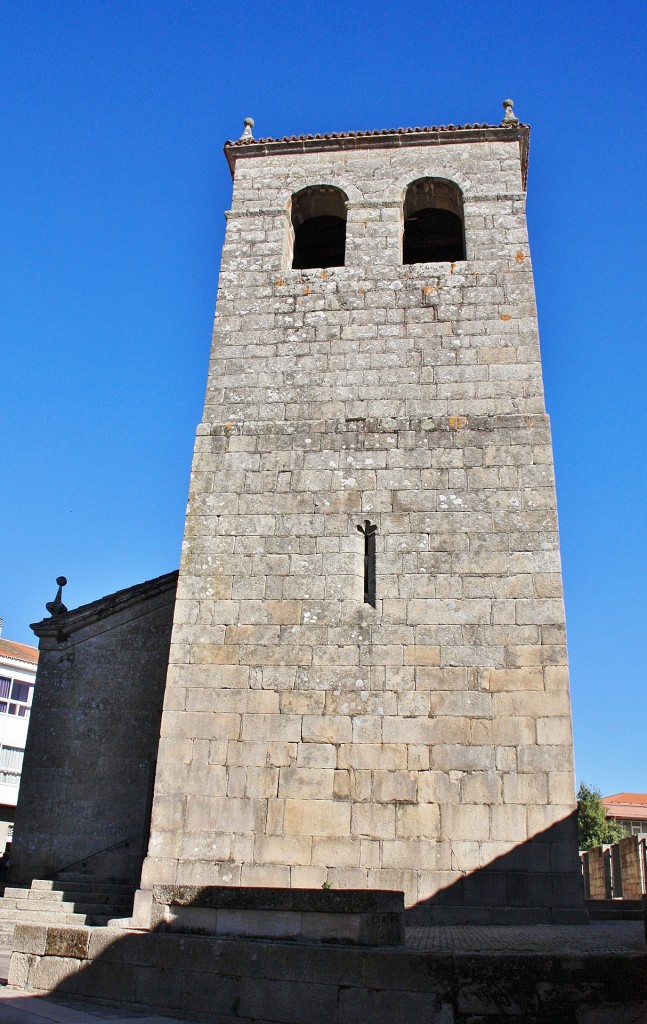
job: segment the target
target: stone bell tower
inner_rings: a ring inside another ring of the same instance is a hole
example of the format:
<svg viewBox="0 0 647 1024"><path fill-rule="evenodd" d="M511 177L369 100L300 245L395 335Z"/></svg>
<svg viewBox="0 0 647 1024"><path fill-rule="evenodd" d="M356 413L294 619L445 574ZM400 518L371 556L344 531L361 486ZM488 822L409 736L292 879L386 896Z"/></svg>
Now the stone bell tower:
<svg viewBox="0 0 647 1024"><path fill-rule="evenodd" d="M412 920L539 921L575 919L582 898L575 839L572 740L551 441L544 401L525 204L529 131L506 100L503 123L254 139L249 118L242 138L224 147L235 185L223 252L204 417L197 433L143 891L156 884L403 889Z"/></svg>

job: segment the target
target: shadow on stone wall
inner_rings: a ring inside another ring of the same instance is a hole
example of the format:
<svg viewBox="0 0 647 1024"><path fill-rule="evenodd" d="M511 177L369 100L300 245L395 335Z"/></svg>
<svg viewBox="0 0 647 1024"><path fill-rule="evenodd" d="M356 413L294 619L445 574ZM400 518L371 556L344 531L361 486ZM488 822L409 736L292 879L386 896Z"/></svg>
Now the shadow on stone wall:
<svg viewBox="0 0 647 1024"><path fill-rule="evenodd" d="M153 932L115 936L114 931L51 928L47 941L48 955L34 958L34 981L55 995L116 1005L124 1011L140 1011L219 1024L349 1024L472 1024L477 1021L513 1021L519 1024L638 1024L647 1019L647 952L578 954L539 950L518 952L418 951L400 947L380 948L291 943L284 940L246 939Z"/></svg>
<svg viewBox="0 0 647 1024"><path fill-rule="evenodd" d="M423 1019L430 1024L462 1024L477 1014L513 1016L517 1023L582 1024L582 1007L633 1002L637 1016L593 1016L590 1020L637 1022L647 1018L647 952L624 955L569 956L550 952L508 954L417 951L403 947L377 948L348 945L179 933L162 930L119 935L115 930L22 925L17 928L10 982L20 987L112 1003L125 1008L227 1024L273 1021L279 1024L406 1024ZM577 853L572 844L572 820L566 819L407 911L407 924L426 924L431 921L517 923L541 922L583 923L586 919Z"/></svg>
<svg viewBox="0 0 647 1024"><path fill-rule="evenodd" d="M576 836L576 811L475 871L467 873L426 900L421 901L406 911L406 924L413 925L476 923L481 924L536 924L541 923L582 924L588 922Z"/></svg>

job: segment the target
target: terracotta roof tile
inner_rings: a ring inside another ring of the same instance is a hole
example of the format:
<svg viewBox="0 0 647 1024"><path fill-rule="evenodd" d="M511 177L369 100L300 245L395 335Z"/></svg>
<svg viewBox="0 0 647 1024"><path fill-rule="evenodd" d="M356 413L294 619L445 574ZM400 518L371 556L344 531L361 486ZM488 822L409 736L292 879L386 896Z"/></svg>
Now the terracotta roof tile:
<svg viewBox="0 0 647 1024"><path fill-rule="evenodd" d="M519 121L504 121L497 125L483 123L414 127L402 127L386 129L296 135L277 138L266 137L257 139L250 135L244 135L236 140L226 141L224 151L233 177L236 158L283 154L292 150L315 151L409 146L422 143L427 144L482 141L519 141L523 186L526 187L529 139L529 126Z"/></svg>
<svg viewBox="0 0 647 1024"><path fill-rule="evenodd" d="M607 797L602 797L602 802L606 809L608 816L621 819L625 819L642 820L647 821L647 794L633 793L624 792Z"/></svg>
<svg viewBox="0 0 647 1024"><path fill-rule="evenodd" d="M39 653L38 649L24 644L7 640L0 638L0 656L33 665L37 665Z"/></svg>
<svg viewBox="0 0 647 1024"><path fill-rule="evenodd" d="M356 131L314 134L307 134L274 138L269 137L256 139L252 138L247 138L229 141L224 145L242 147L257 144L265 144L279 142L298 142L316 140L354 139L389 135L422 134L498 128L503 125L492 125L485 123L469 123L464 125L455 125L412 127L403 127L362 131ZM520 125L516 122L509 126L515 128Z"/></svg>
<svg viewBox="0 0 647 1024"><path fill-rule="evenodd" d="M620 803L625 804L633 804L647 808L647 794L623 792L615 795L601 798L605 806L609 806Z"/></svg>

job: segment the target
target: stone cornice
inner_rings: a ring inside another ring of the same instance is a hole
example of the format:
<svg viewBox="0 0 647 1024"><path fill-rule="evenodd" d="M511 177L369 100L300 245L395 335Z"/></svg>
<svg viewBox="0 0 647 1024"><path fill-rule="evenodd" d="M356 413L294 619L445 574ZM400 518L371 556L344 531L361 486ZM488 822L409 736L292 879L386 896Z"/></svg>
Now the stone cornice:
<svg viewBox="0 0 647 1024"><path fill-rule="evenodd" d="M312 433L398 433L404 431L422 431L453 432L465 429L481 431L491 431L495 429L533 427L540 423L548 423L549 418L546 413L513 412L509 413L390 418L386 417L354 417L341 420L306 420L258 421L204 422L198 425L197 434L203 436L260 434L285 435L298 435Z"/></svg>
<svg viewBox="0 0 647 1024"><path fill-rule="evenodd" d="M44 619L39 622L31 624L31 628L41 641L41 647L66 642L71 639L84 639L90 634L101 632L118 624L122 615L126 615L130 618L137 617L137 605L148 604L160 598L163 604L174 599L179 571L175 570L149 581L129 587L67 612Z"/></svg>
<svg viewBox="0 0 647 1024"><path fill-rule="evenodd" d="M224 146L224 151L232 176L234 176L236 159L289 154L379 149L481 142L513 142L518 144L524 189L526 188L530 126L517 122L498 126L480 125L452 126L387 130L383 131L338 133L318 136L308 135L272 139L227 141Z"/></svg>

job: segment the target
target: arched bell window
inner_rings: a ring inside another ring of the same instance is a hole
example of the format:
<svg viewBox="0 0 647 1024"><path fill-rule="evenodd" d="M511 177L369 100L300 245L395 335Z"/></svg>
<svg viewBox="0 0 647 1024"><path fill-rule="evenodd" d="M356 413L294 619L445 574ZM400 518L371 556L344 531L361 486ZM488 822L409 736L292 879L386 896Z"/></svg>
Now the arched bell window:
<svg viewBox="0 0 647 1024"><path fill-rule="evenodd" d="M456 184L445 179L421 178L408 185L404 201L404 226L402 256L403 264L438 262L456 262L466 260L465 248L462 192Z"/></svg>
<svg viewBox="0 0 647 1024"><path fill-rule="evenodd" d="M292 269L325 268L345 265L346 226L346 205L348 197L341 189L327 185L318 185L305 188L292 196L291 215L294 237Z"/></svg>

